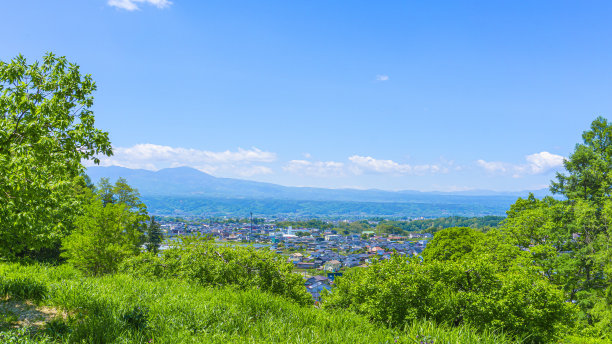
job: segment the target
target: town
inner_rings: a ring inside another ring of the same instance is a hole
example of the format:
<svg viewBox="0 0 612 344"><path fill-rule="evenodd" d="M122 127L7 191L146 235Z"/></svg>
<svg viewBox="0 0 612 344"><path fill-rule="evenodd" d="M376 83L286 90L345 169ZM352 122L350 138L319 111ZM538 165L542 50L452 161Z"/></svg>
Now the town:
<svg viewBox="0 0 612 344"><path fill-rule="evenodd" d="M340 276L346 268L365 267L375 259L386 260L395 254L403 256L418 256L426 246L428 240L433 237L431 233L411 233L406 235L379 233L373 230L364 230L359 233L343 232L334 229L279 227L277 221L258 219L255 224L247 220L239 221L211 221L207 223L192 221L169 221L161 219L160 224L168 243L180 235L208 235L220 244L249 245L259 249L267 249L281 255L294 264L295 271L304 276L306 290L311 294L315 302L320 301L321 292L325 289L331 290L335 276ZM377 221L368 221L371 226L378 225ZM169 244L165 244L160 249L167 249Z"/></svg>

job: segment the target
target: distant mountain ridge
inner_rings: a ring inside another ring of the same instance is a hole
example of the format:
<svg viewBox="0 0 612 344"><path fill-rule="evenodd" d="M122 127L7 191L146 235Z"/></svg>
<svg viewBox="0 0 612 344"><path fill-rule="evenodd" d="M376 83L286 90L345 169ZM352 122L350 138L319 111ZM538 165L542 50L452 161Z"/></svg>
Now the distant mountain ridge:
<svg viewBox="0 0 612 344"><path fill-rule="evenodd" d="M373 189L364 190L352 189L332 189L308 187L291 187L268 183L228 178L219 178L189 167L168 168L157 171L152 171L140 169L131 169L113 166L109 167L94 166L87 169L88 174L94 183L103 177L108 178L113 181L120 177L127 179L130 184L138 189L143 196L196 196L220 198L298 200L323 201L394 202L431 202L468 201L464 198L494 197L511 198L526 197L530 191L519 192L498 192L486 190L475 190L455 192L425 192L409 190L399 191L389 191ZM538 197L548 195L548 190L531 190Z"/></svg>
<svg viewBox="0 0 612 344"><path fill-rule="evenodd" d="M496 192L488 190L456 192L387 191L381 190L331 189L307 187L290 187L267 183L228 178L218 178L192 168L184 167L164 169L155 171L117 167L102 167L97 166L88 168L87 173L95 184L103 177L108 178L113 182L120 177L127 179L128 183L138 189L151 214L160 215L188 217L245 217L252 213L258 216L277 218L328 218L355 219L373 217L402 218L461 216L471 217L491 215L504 216L509 207L519 197L527 197L529 192ZM548 194L548 190L535 190L534 193L538 198Z"/></svg>

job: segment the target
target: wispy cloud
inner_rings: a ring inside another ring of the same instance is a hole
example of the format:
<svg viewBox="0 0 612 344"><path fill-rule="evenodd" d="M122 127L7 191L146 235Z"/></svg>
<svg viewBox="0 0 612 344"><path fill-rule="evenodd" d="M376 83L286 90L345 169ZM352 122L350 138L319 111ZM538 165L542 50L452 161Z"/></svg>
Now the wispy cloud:
<svg viewBox="0 0 612 344"><path fill-rule="evenodd" d="M139 10L139 4L147 4L152 5L160 9L168 7L173 3L168 0L108 0L107 4L110 6L126 10L131 11Z"/></svg>
<svg viewBox="0 0 612 344"><path fill-rule="evenodd" d="M386 160L378 159L368 156L363 156L355 155L348 158L352 163L351 170L356 174L370 173L404 175L421 175L429 173L444 173L448 172L448 168L437 164L430 164L414 165L398 163L392 160Z"/></svg>
<svg viewBox="0 0 612 344"><path fill-rule="evenodd" d="M245 149L239 148L235 151L228 150L219 152L167 146L146 143L128 147L115 147L113 157L102 157L100 166L116 166L141 169L158 170L164 168L184 166L192 167L208 173L230 172L235 175L250 176L257 174L271 174L272 170L268 167L260 164L274 162L277 158L276 153L264 151L257 148Z"/></svg>
<svg viewBox="0 0 612 344"><path fill-rule="evenodd" d="M399 175L422 175L430 173L445 173L449 171L448 166L452 165L452 162L441 164L429 164L417 165L401 164L391 160L381 160L366 156L353 155L349 157L347 163L334 161L292 160L283 167L284 171L303 176L322 177L335 177L351 175L376 174Z"/></svg>
<svg viewBox="0 0 612 344"><path fill-rule="evenodd" d="M333 177L344 176L345 172L344 170L345 164L341 162L329 161L316 161L314 162L306 160L292 160L284 166L283 170L297 175L319 177Z"/></svg>
<svg viewBox="0 0 612 344"><path fill-rule="evenodd" d="M533 175L542 174L563 166L564 157L544 151L542 152L525 156L526 163L522 164L514 164L497 161L492 161L478 160L477 165L481 167L486 171L492 174L510 174L516 178L528 175Z"/></svg>
<svg viewBox="0 0 612 344"><path fill-rule="evenodd" d="M387 81L389 80L389 76L387 75L382 75L378 74L380 75L376 75L376 81Z"/></svg>
<svg viewBox="0 0 612 344"><path fill-rule="evenodd" d="M501 162L488 162L484 160L481 159L477 161L477 164L488 172L491 173L505 173L510 169L512 169L512 165L507 163Z"/></svg>

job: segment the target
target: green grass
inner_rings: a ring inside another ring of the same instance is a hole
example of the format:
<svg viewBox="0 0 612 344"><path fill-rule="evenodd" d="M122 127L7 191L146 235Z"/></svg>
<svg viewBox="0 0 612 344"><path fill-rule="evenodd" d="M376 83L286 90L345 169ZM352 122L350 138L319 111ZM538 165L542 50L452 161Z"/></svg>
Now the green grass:
<svg viewBox="0 0 612 344"><path fill-rule="evenodd" d="M84 342L89 343L375 343L417 343L416 338L433 340L437 343L512 343L503 334L489 333L478 333L466 327L451 328L422 321L413 323L402 330L391 329L370 323L366 318L344 311L329 312L310 306L301 306L283 298L253 290L240 291L229 288L219 289L199 286L176 280L153 281L122 275L99 277L84 277L68 267L23 266L14 264L0 264L0 291L11 299L29 299L39 304L63 309L68 316L50 321L36 334L11 330L0 333L4 343ZM16 338L24 341L11 341Z"/></svg>

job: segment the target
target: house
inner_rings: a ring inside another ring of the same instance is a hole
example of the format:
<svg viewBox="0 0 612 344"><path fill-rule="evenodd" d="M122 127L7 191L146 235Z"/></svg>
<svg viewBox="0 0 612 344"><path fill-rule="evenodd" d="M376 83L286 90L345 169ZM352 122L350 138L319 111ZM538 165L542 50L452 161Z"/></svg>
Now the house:
<svg viewBox="0 0 612 344"><path fill-rule="evenodd" d="M385 252L384 251L384 249L378 246L377 246L370 248L370 252L373 253Z"/></svg>
<svg viewBox="0 0 612 344"><path fill-rule="evenodd" d="M325 235L325 241L343 241L344 239L344 237L340 235L334 234L328 234L330 235Z"/></svg>
<svg viewBox="0 0 612 344"><path fill-rule="evenodd" d="M330 285L330 281L327 276L317 275L309 278L305 280L305 285L308 286L312 285L318 282L324 283Z"/></svg>
<svg viewBox="0 0 612 344"><path fill-rule="evenodd" d="M307 290L312 296L315 301L320 301L321 297L321 292L324 290L330 291L331 290L330 286L324 283L320 282L317 282L307 287Z"/></svg>
<svg viewBox="0 0 612 344"><path fill-rule="evenodd" d="M423 248L419 247L415 247L409 252L414 256L416 256L421 254L423 250Z"/></svg>
<svg viewBox="0 0 612 344"><path fill-rule="evenodd" d="M315 269L316 267L314 262L294 262L296 268L301 269Z"/></svg>
<svg viewBox="0 0 612 344"><path fill-rule="evenodd" d="M331 272L335 272L339 271L342 265L343 264L339 261L334 259L334 260L327 261L324 265L324 270L327 271Z"/></svg>
<svg viewBox="0 0 612 344"><path fill-rule="evenodd" d="M302 254L298 252L299 253L294 253L290 255L290 256L292 260L295 259L298 261L301 261L303 258L304 257L303 254Z"/></svg>
<svg viewBox="0 0 612 344"><path fill-rule="evenodd" d="M355 267L360 265L360 264L359 260L354 258L350 258L350 259L345 260L343 264L346 267Z"/></svg>

